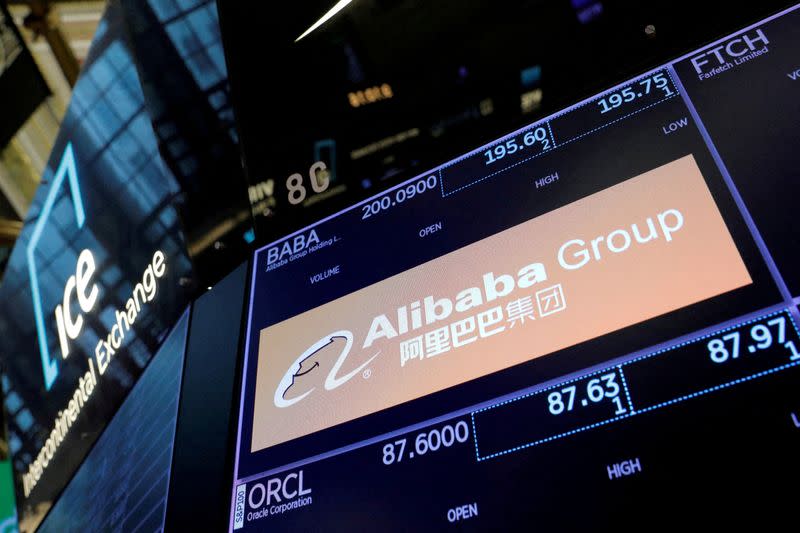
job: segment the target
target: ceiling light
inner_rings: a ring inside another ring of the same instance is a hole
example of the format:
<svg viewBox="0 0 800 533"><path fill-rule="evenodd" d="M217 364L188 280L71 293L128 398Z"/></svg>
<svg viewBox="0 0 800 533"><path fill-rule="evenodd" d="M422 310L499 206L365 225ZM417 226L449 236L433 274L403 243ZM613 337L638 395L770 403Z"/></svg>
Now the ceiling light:
<svg viewBox="0 0 800 533"><path fill-rule="evenodd" d="M347 6L353 0L340 0L324 15L294 41L297 42L315 30Z"/></svg>

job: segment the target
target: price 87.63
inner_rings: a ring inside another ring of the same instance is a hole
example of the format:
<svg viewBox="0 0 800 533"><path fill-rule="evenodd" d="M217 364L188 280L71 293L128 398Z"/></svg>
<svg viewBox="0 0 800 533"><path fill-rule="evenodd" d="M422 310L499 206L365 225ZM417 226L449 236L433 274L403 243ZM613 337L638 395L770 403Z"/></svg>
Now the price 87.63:
<svg viewBox="0 0 800 533"><path fill-rule="evenodd" d="M629 416L633 413L628 394L625 375L620 365L596 372L479 409L472 413L476 446L476 455L480 461L553 440L608 421Z"/></svg>
<svg viewBox="0 0 800 533"><path fill-rule="evenodd" d="M627 409L621 395L621 389L616 371L586 380L561 387L547 394L548 411L552 415L557 416L574 411L577 407L585 407L603 402L610 402L615 409L614 415L622 415L626 413Z"/></svg>

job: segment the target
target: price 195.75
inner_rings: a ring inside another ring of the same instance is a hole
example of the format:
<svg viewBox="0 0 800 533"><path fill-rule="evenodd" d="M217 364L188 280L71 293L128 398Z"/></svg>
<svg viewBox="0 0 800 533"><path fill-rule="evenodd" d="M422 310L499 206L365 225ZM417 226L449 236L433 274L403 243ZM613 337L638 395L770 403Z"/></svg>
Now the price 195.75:
<svg viewBox="0 0 800 533"><path fill-rule="evenodd" d="M598 100L597 103L600 107L603 114L620 107L624 104L632 102L648 95L656 90L660 90L665 98L675 94L671 88L668 80L662 72L655 75L641 79L620 90L611 93Z"/></svg>

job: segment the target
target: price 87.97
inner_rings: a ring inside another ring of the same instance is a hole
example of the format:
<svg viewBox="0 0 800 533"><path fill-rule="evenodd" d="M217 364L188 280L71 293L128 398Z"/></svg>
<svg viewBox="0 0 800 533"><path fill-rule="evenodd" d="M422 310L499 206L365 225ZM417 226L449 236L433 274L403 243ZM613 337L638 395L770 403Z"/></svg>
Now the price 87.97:
<svg viewBox="0 0 800 533"><path fill-rule="evenodd" d="M787 339L787 319L785 315L780 315L735 329L711 339L706 343L709 359L716 364L723 364L732 362L740 358L744 352L755 355L775 347L782 347L790 362L800 360L800 353L794 339Z"/></svg>

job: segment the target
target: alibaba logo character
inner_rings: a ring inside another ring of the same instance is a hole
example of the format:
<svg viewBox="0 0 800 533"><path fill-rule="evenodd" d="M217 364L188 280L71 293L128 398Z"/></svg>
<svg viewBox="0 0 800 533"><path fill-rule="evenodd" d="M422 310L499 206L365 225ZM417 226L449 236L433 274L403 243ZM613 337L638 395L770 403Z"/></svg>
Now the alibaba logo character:
<svg viewBox="0 0 800 533"><path fill-rule="evenodd" d="M348 381L368 366L380 354L380 350L360 365L343 376L338 376L339 372L346 361L353 344L353 333L346 330L339 330L323 337L303 352L291 365L280 381L274 395L274 405L279 408L286 408L302 400L308 396L316 389L317 378L338 348L339 354L324 381L324 388L329 391L334 390Z"/></svg>

